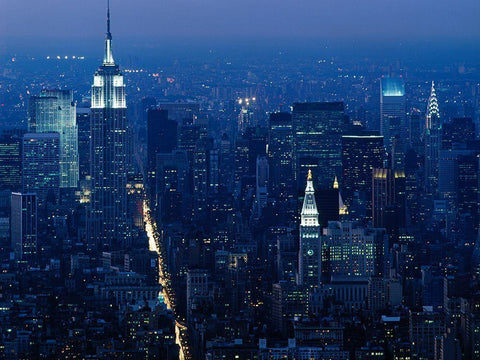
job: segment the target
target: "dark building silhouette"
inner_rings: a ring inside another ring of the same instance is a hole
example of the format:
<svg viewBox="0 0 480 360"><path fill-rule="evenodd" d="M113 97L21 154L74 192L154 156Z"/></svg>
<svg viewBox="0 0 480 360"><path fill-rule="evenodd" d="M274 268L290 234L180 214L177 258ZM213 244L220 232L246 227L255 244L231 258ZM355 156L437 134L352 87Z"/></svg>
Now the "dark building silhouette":
<svg viewBox="0 0 480 360"><path fill-rule="evenodd" d="M90 173L90 109L77 107L76 112L76 117L78 133L79 177L80 180L84 180Z"/></svg>
<svg viewBox="0 0 480 360"><path fill-rule="evenodd" d="M271 192L274 197L285 200L293 197L295 187L292 179L294 178L293 169L293 144L292 117L290 113L270 113L268 144L268 159L270 167L270 176Z"/></svg>
<svg viewBox="0 0 480 360"><path fill-rule="evenodd" d="M351 205L356 191L359 192L369 205L371 201L371 184L372 172L374 168L382 168L384 156L383 136L373 135L344 135L342 138L342 195L344 200L347 205Z"/></svg>
<svg viewBox="0 0 480 360"><path fill-rule="evenodd" d="M452 149L454 144L465 143L475 140L475 124L471 118L454 118L448 123L442 124L442 134L441 145L442 149L447 150Z"/></svg>
<svg viewBox="0 0 480 360"><path fill-rule="evenodd" d="M469 231L465 231L466 234L469 234L470 240L474 240L479 228L479 203L480 199L479 184L479 156L475 153L468 155L458 155L458 186L457 201L459 214L464 216L467 220L465 226L469 228Z"/></svg>
<svg viewBox="0 0 480 360"><path fill-rule="evenodd" d="M34 265L37 258L37 196L33 193L24 193L12 192L11 201L11 245L15 255L15 260L18 262L25 262L30 265Z"/></svg>
<svg viewBox="0 0 480 360"><path fill-rule="evenodd" d="M303 186L303 180L307 175L308 170L311 169L314 177L317 181L319 188L328 188L333 183L335 176L340 176L341 170L341 138L344 121L344 104L340 102L324 103L318 102L310 103L295 103L293 107L292 120L293 127L294 161L295 179L297 182L297 190Z"/></svg>
<svg viewBox="0 0 480 360"><path fill-rule="evenodd" d="M387 169L373 169L372 182L372 219L374 228L387 228L387 234L395 240L398 238L399 230L405 227L405 175L404 171Z"/></svg>
<svg viewBox="0 0 480 360"><path fill-rule="evenodd" d="M147 111L147 151L148 171L148 175L150 191L154 191L156 182L156 155L160 153L171 153L177 146L177 122L168 119L168 111L159 109L151 109Z"/></svg>

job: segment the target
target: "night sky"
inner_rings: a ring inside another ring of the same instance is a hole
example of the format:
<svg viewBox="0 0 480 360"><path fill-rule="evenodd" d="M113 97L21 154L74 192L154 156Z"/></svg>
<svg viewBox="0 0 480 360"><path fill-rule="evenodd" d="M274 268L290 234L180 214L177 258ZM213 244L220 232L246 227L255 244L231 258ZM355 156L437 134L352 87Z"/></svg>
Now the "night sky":
<svg viewBox="0 0 480 360"><path fill-rule="evenodd" d="M113 36L149 37L160 39L170 37L213 37L224 38L247 37L310 37L331 39L338 38L423 40L427 39L475 39L480 37L480 0L300 0L111 0ZM95 37L104 32L106 0L0 0L0 40L15 37L35 39L43 37L80 38Z"/></svg>

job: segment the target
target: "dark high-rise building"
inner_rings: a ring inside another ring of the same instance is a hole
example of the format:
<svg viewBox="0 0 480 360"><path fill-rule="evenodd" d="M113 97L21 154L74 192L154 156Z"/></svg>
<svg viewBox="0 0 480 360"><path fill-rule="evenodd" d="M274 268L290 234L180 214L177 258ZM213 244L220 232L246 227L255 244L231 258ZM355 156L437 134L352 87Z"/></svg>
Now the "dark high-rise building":
<svg viewBox="0 0 480 360"><path fill-rule="evenodd" d="M339 189L334 187L318 189L316 192L317 207L319 214L319 223L322 228L328 225L328 221L338 221L339 219L340 212L339 193Z"/></svg>
<svg viewBox="0 0 480 360"><path fill-rule="evenodd" d="M209 191L209 169L210 151L213 147L213 139L203 138L198 140L194 150L194 154L192 168L193 190L193 215L196 220L206 219L207 211L207 199Z"/></svg>
<svg viewBox="0 0 480 360"><path fill-rule="evenodd" d="M359 192L364 199L369 203L371 199L371 188L372 170L375 168L381 168L383 165L384 154L383 137L376 135L347 135L342 137L342 192L343 198L347 205L351 205L354 197L355 192Z"/></svg>
<svg viewBox="0 0 480 360"><path fill-rule="evenodd" d="M384 137L384 144L389 154L392 154L392 149L394 145L394 140L396 137L400 139L406 139L403 132L406 128L406 122L405 84L403 78L383 77L380 82L380 129L381 133ZM401 145L402 144L397 144L397 153Z"/></svg>
<svg viewBox="0 0 480 360"><path fill-rule="evenodd" d="M293 171L293 145L292 116L288 113L272 113L270 116L268 144L268 159L270 166L270 175L271 191L272 195L280 199L286 200L294 196L295 188L293 181L294 176Z"/></svg>
<svg viewBox="0 0 480 360"><path fill-rule="evenodd" d="M178 147L180 150L184 150L187 154L190 165L193 164L193 160L195 148L198 140L206 137L207 133L205 128L199 125L186 124L180 127L178 143Z"/></svg>
<svg viewBox="0 0 480 360"><path fill-rule="evenodd" d="M294 103L292 116L294 147L294 159L295 179L299 188L310 168L318 181L318 187L323 188L330 187L334 180L335 176L340 176L341 170L341 141L342 129L344 121L344 104L340 102L324 103L317 102L315 103Z"/></svg>
<svg viewBox="0 0 480 360"><path fill-rule="evenodd" d="M387 169L373 169L372 184L372 211L373 227L378 228L386 228L388 233L394 240L398 235L400 229L405 227L405 175L404 171Z"/></svg>
<svg viewBox="0 0 480 360"><path fill-rule="evenodd" d="M37 257L37 198L36 194L30 193L22 193L12 192L11 199L11 245L15 255L15 261L22 262L24 261L30 264L34 263Z"/></svg>
<svg viewBox="0 0 480 360"><path fill-rule="evenodd" d="M22 188L24 193L36 193L39 199L37 199L39 206L43 206L46 201L55 202L59 201L60 185L60 137L58 133L28 133L24 135L22 153Z"/></svg>
<svg viewBox="0 0 480 360"><path fill-rule="evenodd" d="M452 149L454 144L463 143L467 143L475 140L475 124L471 118L453 118L449 123L445 123L442 125L441 148L445 150Z"/></svg>
<svg viewBox="0 0 480 360"><path fill-rule="evenodd" d="M150 191L153 191L156 183L156 154L161 153L171 153L177 146L177 122L168 119L168 110L152 109L147 111L147 149L148 171L148 175L150 187Z"/></svg>
<svg viewBox="0 0 480 360"><path fill-rule="evenodd" d="M7 189L13 191L19 191L22 186L22 159L21 155L22 145L22 138L14 135L12 136L5 135L0 138L0 189Z"/></svg>
<svg viewBox="0 0 480 360"><path fill-rule="evenodd" d="M172 222L182 220L182 214L189 218L191 217L187 215L186 206L186 202L189 195L188 180L189 165L186 153L180 149L168 154L157 154L156 159L156 167L158 176L156 178L157 184L156 188L157 198L156 204L158 205L160 216L164 221Z"/></svg>
<svg viewBox="0 0 480 360"><path fill-rule="evenodd" d="M79 179L84 181L86 177L90 175L90 108L83 108L77 107L76 111L78 134L78 142L79 164Z"/></svg>
<svg viewBox="0 0 480 360"><path fill-rule="evenodd" d="M471 240L473 240L477 234L479 226L479 205L480 201L479 180L479 156L474 153L467 155L458 155L458 192L457 196L458 212L469 219L468 224L471 230L467 232L471 236Z"/></svg>
<svg viewBox="0 0 480 360"><path fill-rule="evenodd" d="M128 246L130 240L127 198L127 185L128 157L127 153L128 143L125 90L125 86L122 73L113 58L112 47L112 36L110 32L110 16L108 10L104 57L102 65L98 69L95 74L91 92L91 150L90 154L91 168L91 200L89 204L88 215L87 236L90 247L116 249Z"/></svg>

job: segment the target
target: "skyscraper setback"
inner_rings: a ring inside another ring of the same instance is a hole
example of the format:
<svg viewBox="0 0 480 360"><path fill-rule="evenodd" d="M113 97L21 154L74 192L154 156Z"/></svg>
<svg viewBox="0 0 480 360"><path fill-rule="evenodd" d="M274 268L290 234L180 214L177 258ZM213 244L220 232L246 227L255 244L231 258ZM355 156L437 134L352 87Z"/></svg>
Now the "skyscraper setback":
<svg viewBox="0 0 480 360"><path fill-rule="evenodd" d="M33 96L30 98L29 111L29 131L35 133L58 132L60 137L60 188L73 188L77 187L79 178L78 141L78 133L76 119L76 106L73 100L73 94L71 90L42 90L38 96Z"/></svg>
<svg viewBox="0 0 480 360"><path fill-rule="evenodd" d="M94 75L94 81L91 92L91 127L90 131L91 139L90 151L91 169L91 200L88 213L87 237L91 247L116 249L128 246L129 238L129 230L127 214L127 130L125 87L122 73L113 58L112 47L112 36L110 30L110 8L107 12L107 29L103 62Z"/></svg>
<svg viewBox="0 0 480 360"><path fill-rule="evenodd" d="M405 137L402 132L406 130L406 114L405 91L405 84L403 78L383 77L380 82L380 125L381 133L384 137L384 144L388 154L392 154L394 145L397 152L400 145L405 145L397 143Z"/></svg>

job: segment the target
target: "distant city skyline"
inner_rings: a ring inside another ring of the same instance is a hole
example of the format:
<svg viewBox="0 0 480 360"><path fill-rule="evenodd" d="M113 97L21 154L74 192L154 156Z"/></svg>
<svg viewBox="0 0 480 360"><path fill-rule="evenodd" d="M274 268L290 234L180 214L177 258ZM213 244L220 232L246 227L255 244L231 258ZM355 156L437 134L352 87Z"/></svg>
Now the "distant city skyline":
<svg viewBox="0 0 480 360"><path fill-rule="evenodd" d="M412 0L394 1L371 0L360 2L352 0L336 1L323 1L305 0L299 3L288 0L269 1L265 0L223 1L217 0L203 1L169 0L161 1L141 0L134 3L124 0L113 0L111 5L114 18L112 28L117 36L128 36L144 40L165 39L173 37L200 38L228 38L232 40L244 37L258 38L279 37L304 37L328 39L390 39L401 40L476 39L480 37L480 28L477 20L480 13L480 3L476 0L462 0L455 3L444 1L427 0L417 1ZM50 0L42 1L28 0L14 1L0 0L0 44L12 38L28 37L32 39L46 37L75 39L95 37L103 31L106 1L86 0L76 5L72 1Z"/></svg>

